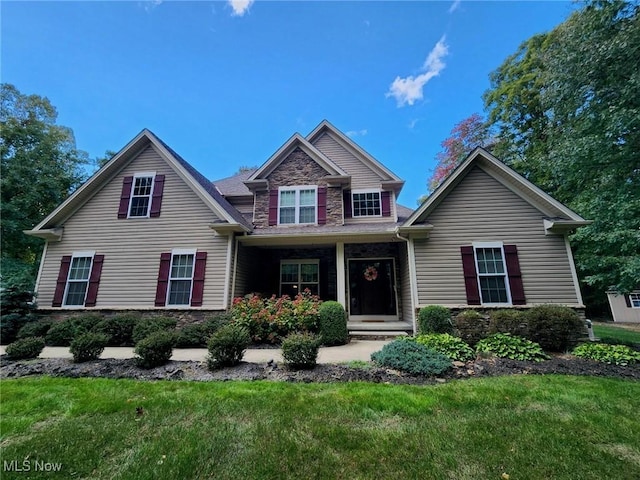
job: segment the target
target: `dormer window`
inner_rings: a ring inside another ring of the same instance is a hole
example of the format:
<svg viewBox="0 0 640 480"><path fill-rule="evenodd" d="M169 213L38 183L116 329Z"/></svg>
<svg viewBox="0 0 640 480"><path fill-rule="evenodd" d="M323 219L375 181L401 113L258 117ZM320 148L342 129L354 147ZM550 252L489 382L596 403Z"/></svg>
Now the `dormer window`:
<svg viewBox="0 0 640 480"><path fill-rule="evenodd" d="M382 216L382 208L381 195L380 191L362 191L356 190L352 192L352 215L354 218L363 217L378 217Z"/></svg>
<svg viewBox="0 0 640 480"><path fill-rule="evenodd" d="M279 203L278 204L278 224L284 225L289 224L317 224L317 186L295 186L293 187L280 187L278 194Z"/></svg>

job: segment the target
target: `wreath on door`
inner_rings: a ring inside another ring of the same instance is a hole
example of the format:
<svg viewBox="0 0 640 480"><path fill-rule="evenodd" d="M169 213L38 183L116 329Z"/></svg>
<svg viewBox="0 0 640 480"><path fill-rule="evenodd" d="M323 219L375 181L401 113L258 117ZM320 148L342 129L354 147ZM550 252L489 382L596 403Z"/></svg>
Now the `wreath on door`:
<svg viewBox="0 0 640 480"><path fill-rule="evenodd" d="M372 281L376 280L378 276L378 272L375 266L371 265L369 267L368 265L364 271L364 278L368 281Z"/></svg>

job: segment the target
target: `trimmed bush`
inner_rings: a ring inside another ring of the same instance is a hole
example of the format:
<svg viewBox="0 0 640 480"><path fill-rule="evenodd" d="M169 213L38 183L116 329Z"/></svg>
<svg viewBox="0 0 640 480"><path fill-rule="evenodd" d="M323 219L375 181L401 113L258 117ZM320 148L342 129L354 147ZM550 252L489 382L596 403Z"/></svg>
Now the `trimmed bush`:
<svg viewBox="0 0 640 480"><path fill-rule="evenodd" d="M34 294L26 285L19 281L15 283L15 279L11 279L10 275L6 268L5 262L3 261L3 280L0 292L0 343L7 345L11 343L15 340L20 329L29 322L34 320L31 313L35 307L33 300Z"/></svg>
<svg viewBox="0 0 640 480"><path fill-rule="evenodd" d="M445 307L437 305L430 305L419 310L418 317L418 333L422 334L437 333L453 333L453 325L451 319L451 312Z"/></svg>
<svg viewBox="0 0 640 480"><path fill-rule="evenodd" d="M635 351L629 347L624 345L616 345L593 343L584 343L573 349L572 354L578 357L614 365L627 366L640 362L640 352Z"/></svg>
<svg viewBox="0 0 640 480"><path fill-rule="evenodd" d="M500 358L505 358L514 360L533 361L539 362L548 359L548 357L537 343L531 341L521 337L513 336L508 333L497 333L479 341L476 348L477 352L489 352Z"/></svg>
<svg viewBox="0 0 640 480"><path fill-rule="evenodd" d="M282 353L285 365L295 369L310 369L316 366L320 340L318 336L310 333L292 333L283 339L282 344Z"/></svg>
<svg viewBox="0 0 640 480"><path fill-rule="evenodd" d="M6 349L6 353L9 358L14 360L27 359L32 359L37 358L45 347L45 343L43 337L32 337L28 338L24 338L16 341L8 345Z"/></svg>
<svg viewBox="0 0 640 480"><path fill-rule="evenodd" d="M135 347L135 360L137 365L142 368L152 368L163 365L169 361L172 355L175 341L175 333L168 331L157 331L150 334L138 342Z"/></svg>
<svg viewBox="0 0 640 480"><path fill-rule="evenodd" d="M235 324L230 324L222 327L215 333L213 334L208 343L209 358L207 359L209 368L213 370L220 367L237 365L241 361L245 351L252 341L249 332L245 327Z"/></svg>
<svg viewBox="0 0 640 480"><path fill-rule="evenodd" d="M29 323L29 317L20 313L8 313L0 316L0 342L6 345L12 343L17 337L18 332L26 325Z"/></svg>
<svg viewBox="0 0 640 480"><path fill-rule="evenodd" d="M93 328L92 331L106 335L108 338L108 345L115 346L129 346L134 344L133 339L133 330L135 326L140 320L140 316L133 314L121 314L110 318L106 318L97 323Z"/></svg>
<svg viewBox="0 0 640 480"><path fill-rule="evenodd" d="M72 318L68 318L60 322L54 323L48 331L45 338L46 344L52 346L69 346L72 340L78 336L90 331L98 324L102 321L102 317L94 314L88 314Z"/></svg>
<svg viewBox="0 0 640 480"><path fill-rule="evenodd" d="M19 331L17 335L17 339L32 337L40 337L44 338L53 324L52 320L45 319L40 320L32 321L25 324Z"/></svg>
<svg viewBox="0 0 640 480"><path fill-rule="evenodd" d="M454 319L455 334L468 344L473 347L482 339L489 335L489 323L487 318L486 318L476 310L464 310L457 315Z"/></svg>
<svg viewBox="0 0 640 480"><path fill-rule="evenodd" d="M109 341L109 337L105 334L92 332L87 332L75 338L70 345L70 351L73 356L74 362L78 363L98 359L104 350Z"/></svg>
<svg viewBox="0 0 640 480"><path fill-rule="evenodd" d="M395 369L415 375L438 375L452 367L451 361L447 357L424 346L414 342L397 340L385 345L381 350L372 354L370 359L379 365Z"/></svg>
<svg viewBox="0 0 640 480"><path fill-rule="evenodd" d="M152 334L161 331L170 332L174 332L177 324L175 319L167 317L151 317L147 318L141 318L135 325L132 332L132 341L137 345L142 340Z"/></svg>
<svg viewBox="0 0 640 480"><path fill-rule="evenodd" d="M522 311L511 309L502 309L490 312L489 332L490 334L499 333L509 333L513 335L528 338L528 327L525 313Z"/></svg>
<svg viewBox="0 0 640 480"><path fill-rule="evenodd" d="M191 324L177 330L176 348L199 348L206 347L209 339L215 332L224 325L228 324L230 317L226 314L222 314L206 319L203 323Z"/></svg>
<svg viewBox="0 0 640 480"><path fill-rule="evenodd" d="M328 346L335 345L343 345L349 342L347 323L347 316L344 308L338 301L324 301L319 308L319 333L323 344Z"/></svg>
<svg viewBox="0 0 640 480"><path fill-rule="evenodd" d="M568 307L553 305L542 305L531 308L526 314L526 318L529 331L528 338L535 342L539 343L544 350L556 352L563 352L577 345L581 338L586 335L586 328L584 323L575 311Z"/></svg>
<svg viewBox="0 0 640 480"><path fill-rule="evenodd" d="M453 361L459 361L466 362L476 357L475 353L473 349L460 338L447 334L427 334L425 335L419 335L415 337L407 337L407 339L422 345L446 356Z"/></svg>

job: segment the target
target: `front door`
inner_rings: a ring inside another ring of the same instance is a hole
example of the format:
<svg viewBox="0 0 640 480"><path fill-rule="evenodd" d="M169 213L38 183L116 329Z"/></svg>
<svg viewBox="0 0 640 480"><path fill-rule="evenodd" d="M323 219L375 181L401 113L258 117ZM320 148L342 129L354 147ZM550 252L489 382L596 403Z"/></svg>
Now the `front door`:
<svg viewBox="0 0 640 480"><path fill-rule="evenodd" d="M397 320L397 307L395 287L395 271L394 258L373 258L371 259L352 259L348 261L349 301L349 312L351 320Z"/></svg>

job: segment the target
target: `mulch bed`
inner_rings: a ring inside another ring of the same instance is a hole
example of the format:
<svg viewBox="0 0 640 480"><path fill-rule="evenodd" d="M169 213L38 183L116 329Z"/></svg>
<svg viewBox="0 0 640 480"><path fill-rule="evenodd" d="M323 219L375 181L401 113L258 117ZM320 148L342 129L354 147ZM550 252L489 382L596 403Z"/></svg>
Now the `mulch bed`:
<svg viewBox="0 0 640 480"><path fill-rule="evenodd" d="M292 370L279 363L251 363L243 362L238 366L209 371L205 362L189 361L172 361L161 367L146 370L138 368L132 359L104 359L77 364L68 359L43 359L12 361L3 356L0 360L0 378L4 379L43 375L74 378L93 377L118 379L155 380L223 381L236 380L267 380L293 382L344 382L359 381L398 384L428 384L441 383L456 379L522 374L561 374L618 378L640 381L640 365L622 367L566 356L556 357L540 363L495 358L479 359L465 363L455 362L455 367L439 377L414 376L393 370L372 366L361 367L342 364L320 364L310 370Z"/></svg>

